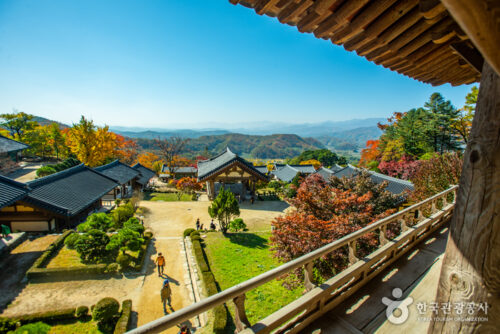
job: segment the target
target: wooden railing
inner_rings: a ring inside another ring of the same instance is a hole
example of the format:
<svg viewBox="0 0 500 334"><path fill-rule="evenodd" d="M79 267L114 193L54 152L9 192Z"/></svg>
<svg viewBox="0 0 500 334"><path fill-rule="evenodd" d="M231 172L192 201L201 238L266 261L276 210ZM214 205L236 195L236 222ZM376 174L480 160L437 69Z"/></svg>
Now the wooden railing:
<svg viewBox="0 0 500 334"><path fill-rule="evenodd" d="M232 300L235 306L235 323L237 331L243 334L281 332L296 333L316 319L339 304L388 266L417 244L424 240L450 218L455 204L457 185L449 189L376 222L307 254L198 302L182 309L132 330L128 333L158 333L226 302ZM245 293L300 267L304 267L304 285L307 291L304 295L252 326L247 319L244 305ZM319 286L312 281L313 261L342 247L348 247L350 266ZM357 257L356 246L357 240L373 231L379 231L380 247L369 255L361 259ZM386 232L388 224L400 224L401 234L391 240L387 239Z"/></svg>

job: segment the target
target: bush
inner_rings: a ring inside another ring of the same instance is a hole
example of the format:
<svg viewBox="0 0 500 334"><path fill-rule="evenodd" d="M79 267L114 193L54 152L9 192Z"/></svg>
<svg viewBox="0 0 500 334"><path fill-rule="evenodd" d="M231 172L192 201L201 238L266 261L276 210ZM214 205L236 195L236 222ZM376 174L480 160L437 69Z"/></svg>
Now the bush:
<svg viewBox="0 0 500 334"><path fill-rule="evenodd" d="M75 316L78 318L82 318L87 316L89 311L89 308L86 306L80 306L76 308Z"/></svg>
<svg viewBox="0 0 500 334"><path fill-rule="evenodd" d="M113 210L112 210L111 214L115 228L121 228L123 227L123 223L129 220L134 215L134 211L135 211L133 206L131 203L127 203L123 205L118 207Z"/></svg>
<svg viewBox="0 0 500 334"><path fill-rule="evenodd" d="M42 322L37 322L35 323L30 323L22 326L18 328L14 331L14 334L46 334L50 332L51 326L48 325Z"/></svg>
<svg viewBox="0 0 500 334"><path fill-rule="evenodd" d="M106 273L116 273L118 272L120 268L119 269L119 264L117 263L112 263L108 265L107 265L106 269Z"/></svg>
<svg viewBox="0 0 500 334"><path fill-rule="evenodd" d="M97 229L106 232L110 228L113 223L112 218L108 215L104 213L94 213L89 216L84 223L78 225L76 229L80 232L87 232L93 229Z"/></svg>
<svg viewBox="0 0 500 334"><path fill-rule="evenodd" d="M50 165L45 165L47 166L43 166L38 169L37 168L36 175L38 177L42 177L47 176L53 174L57 172L54 168L54 167Z"/></svg>
<svg viewBox="0 0 500 334"><path fill-rule="evenodd" d="M122 270L128 268L130 264L131 260L130 256L126 254L121 254L117 256L116 261L120 266Z"/></svg>
<svg viewBox="0 0 500 334"><path fill-rule="evenodd" d="M16 320L15 320L8 318L0 318L0 333L6 333L11 330L15 330L16 328Z"/></svg>
<svg viewBox="0 0 500 334"><path fill-rule="evenodd" d="M68 309L64 309L53 311L42 312L26 315L20 316L17 318L20 323L23 324L39 322L45 322L49 323L69 319L73 319L75 316L76 308L69 308Z"/></svg>
<svg viewBox="0 0 500 334"><path fill-rule="evenodd" d="M78 233L71 233L64 241L65 246L70 249L75 249L76 243L78 240L80 236Z"/></svg>
<svg viewBox="0 0 500 334"><path fill-rule="evenodd" d="M199 231L195 231L190 234L191 237L196 236L200 236L200 232Z"/></svg>
<svg viewBox="0 0 500 334"><path fill-rule="evenodd" d="M126 245L129 250L134 251L138 251L141 247L141 242L139 240L135 239L136 240L132 240L128 241Z"/></svg>
<svg viewBox="0 0 500 334"><path fill-rule="evenodd" d="M145 229L143 225L141 224L137 218L133 217L123 224L123 228L127 228L132 230L140 234L141 235L143 234Z"/></svg>
<svg viewBox="0 0 500 334"><path fill-rule="evenodd" d="M100 300L95 306L92 311L92 317L94 321L97 321L99 329L102 331L109 332L113 330L115 323L115 318L118 314L119 308L119 302L113 298L108 297Z"/></svg>
<svg viewBox="0 0 500 334"><path fill-rule="evenodd" d="M82 262L87 263L94 263L102 261L107 255L106 246L110 239L104 232L96 229L93 229L79 237L75 245L75 248L79 254Z"/></svg>
<svg viewBox="0 0 500 334"><path fill-rule="evenodd" d="M240 230L244 230L247 227L242 218L237 218L236 219L230 222L230 230L236 232Z"/></svg>
<svg viewBox="0 0 500 334"><path fill-rule="evenodd" d="M148 230L144 232L144 238L148 239L152 239L153 235L154 234L150 231Z"/></svg>
<svg viewBox="0 0 500 334"><path fill-rule="evenodd" d="M191 235L191 241L198 240L198 241L202 239L201 238L200 235Z"/></svg>
<svg viewBox="0 0 500 334"><path fill-rule="evenodd" d="M124 334L127 330L130 320L131 313L132 309L132 301L130 300L124 300L122 304L122 309L120 318L119 318L115 327L114 334Z"/></svg>
<svg viewBox="0 0 500 334"><path fill-rule="evenodd" d="M188 236L193 232L196 230L193 228L189 228L187 229L183 232L183 234L184 238Z"/></svg>
<svg viewBox="0 0 500 334"><path fill-rule="evenodd" d="M192 243L193 247L193 251L199 268L201 272L209 272L210 270L208 265L205 259L201 244L199 240L193 240Z"/></svg>

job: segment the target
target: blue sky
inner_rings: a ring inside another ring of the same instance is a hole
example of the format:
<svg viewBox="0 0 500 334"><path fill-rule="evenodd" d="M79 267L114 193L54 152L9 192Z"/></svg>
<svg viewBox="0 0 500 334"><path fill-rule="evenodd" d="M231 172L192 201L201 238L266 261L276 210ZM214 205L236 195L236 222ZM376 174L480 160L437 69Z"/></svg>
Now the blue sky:
<svg viewBox="0 0 500 334"><path fill-rule="evenodd" d="M355 118L388 117L395 111L404 111L422 105L434 91L439 91L457 106L462 106L470 86L452 87L448 85L433 87L416 81L369 62L365 59L310 34L301 34L293 27L281 24L275 19L258 15L247 7L231 5L228 0L134 0L80 0L36 0L0 0L0 113L11 112L13 108L68 123L76 122L83 113L99 124L153 127L209 127L213 122L239 124L266 121L296 123L346 120Z"/></svg>

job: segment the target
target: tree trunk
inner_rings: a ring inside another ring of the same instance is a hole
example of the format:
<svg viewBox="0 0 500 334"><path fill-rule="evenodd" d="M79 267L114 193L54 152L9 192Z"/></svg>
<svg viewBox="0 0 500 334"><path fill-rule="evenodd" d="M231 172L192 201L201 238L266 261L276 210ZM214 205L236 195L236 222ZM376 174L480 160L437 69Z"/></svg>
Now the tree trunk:
<svg viewBox="0 0 500 334"><path fill-rule="evenodd" d="M455 210L452 218L448 243L443 261L436 302L440 304L451 302L451 316L458 317L454 309L456 304L464 301L465 305L488 303L488 310L476 312L470 316L485 317L488 321L448 321L444 322L434 321L429 328L429 333L491 333L498 332L500 325L500 78L485 60L474 120L465 154ZM466 307L462 316L468 316ZM440 317L447 315L440 313Z"/></svg>

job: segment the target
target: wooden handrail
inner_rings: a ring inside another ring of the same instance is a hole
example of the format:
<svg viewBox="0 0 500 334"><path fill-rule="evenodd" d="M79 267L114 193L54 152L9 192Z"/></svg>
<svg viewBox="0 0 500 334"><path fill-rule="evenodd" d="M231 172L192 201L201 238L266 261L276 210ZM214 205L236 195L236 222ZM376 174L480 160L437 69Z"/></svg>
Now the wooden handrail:
<svg viewBox="0 0 500 334"><path fill-rule="evenodd" d="M230 300L242 300L242 296L248 291L253 289L294 270L308 264L317 259L342 247L352 245L362 236L378 229L384 229L389 223L402 220L405 216L419 212L421 208L430 204L433 210L437 210L435 203L442 198L444 207L447 202L446 198L449 193L454 193L454 203L456 199L456 191L459 186L453 186L446 190L429 198L373 223L359 230L349 234L337 240L300 257L234 286L191 305L141 326L128 332L132 334L147 333L156 333L175 326L180 323L215 307L221 305ZM305 276L309 279L309 274Z"/></svg>

